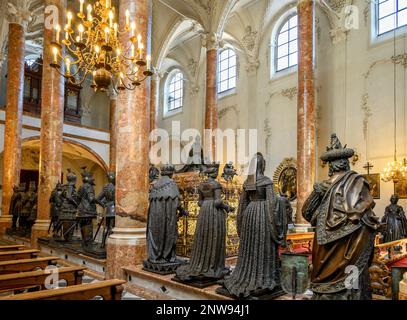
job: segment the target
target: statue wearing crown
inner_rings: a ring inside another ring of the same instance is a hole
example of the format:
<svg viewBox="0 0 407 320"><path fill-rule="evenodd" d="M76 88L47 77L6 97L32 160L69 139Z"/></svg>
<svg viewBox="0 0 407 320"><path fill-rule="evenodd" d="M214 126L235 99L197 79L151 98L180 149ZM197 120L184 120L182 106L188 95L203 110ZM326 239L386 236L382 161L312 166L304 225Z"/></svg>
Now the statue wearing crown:
<svg viewBox="0 0 407 320"><path fill-rule="evenodd" d="M176 257L176 245L178 237L178 228L177 223L179 217L187 214L182 205L179 189L176 183L172 178L175 171L174 165L164 165L161 169L161 178L157 180L152 186L150 191L149 200L150 204L149 208L147 228L147 247L148 257L144 264L144 269L148 271L160 274L169 274L174 273L177 268L184 263Z"/></svg>
<svg viewBox="0 0 407 320"><path fill-rule="evenodd" d="M316 228L316 233L313 246L312 261L311 289L314 293L313 300L371 300L370 283L368 269L372 261L374 253L374 242L379 226L379 222L373 211L375 204L367 180L361 175L351 170L349 160L354 154L354 150L342 145L337 136L333 134L331 138L331 145L320 159L329 164L329 178L323 182L315 184L313 191L303 206L302 213L305 219Z"/></svg>

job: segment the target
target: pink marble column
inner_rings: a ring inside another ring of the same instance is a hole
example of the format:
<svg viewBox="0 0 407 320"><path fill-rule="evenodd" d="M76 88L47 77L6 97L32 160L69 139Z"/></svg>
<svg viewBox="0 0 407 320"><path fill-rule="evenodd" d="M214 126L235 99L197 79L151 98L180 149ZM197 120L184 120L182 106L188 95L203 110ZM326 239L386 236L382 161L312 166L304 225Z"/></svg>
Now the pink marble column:
<svg viewBox="0 0 407 320"><path fill-rule="evenodd" d="M108 241L107 252L107 278L119 278L123 276L122 267L138 265L146 258L146 223L149 203L148 199L149 191L149 140L150 118L150 79L134 91L125 91L118 94L116 110L117 117L116 148L116 226ZM122 27L125 22L125 11L129 9L131 18L136 24L136 30L142 36L148 52L151 52L152 0L120 0L119 23ZM127 46L128 37L124 37L120 40Z"/></svg>
<svg viewBox="0 0 407 320"><path fill-rule="evenodd" d="M112 172L116 172L116 146L117 138L116 136L117 132L116 123L117 123L116 119L116 115L117 97L113 92L110 96L110 116L109 120L110 134L110 162L109 160L110 165L110 169L108 169Z"/></svg>
<svg viewBox="0 0 407 320"><path fill-rule="evenodd" d="M158 110L159 90L159 79L157 75L156 75L152 77L151 82L151 88L150 109L150 132L158 128L158 118L157 120L158 114Z"/></svg>
<svg viewBox="0 0 407 320"><path fill-rule="evenodd" d="M314 0L299 0L298 6L299 44L298 84L298 105L297 128L297 146L298 178L297 176L298 191L296 223L301 224L306 223L301 214L302 206L312 191L315 180L316 164L316 151L315 108L314 81L314 67L313 63L314 53L313 49L314 45L313 39L314 33L314 20L315 4Z"/></svg>
<svg viewBox="0 0 407 320"><path fill-rule="evenodd" d="M211 47L207 50L206 91L205 118L205 130L213 130L217 129L218 125L218 105L217 82L218 54L218 49L215 47ZM210 157L211 154L212 156L211 160L216 160L216 136L212 134L211 143L205 145L205 157Z"/></svg>
<svg viewBox="0 0 407 320"><path fill-rule="evenodd" d="M4 233L6 229L10 226L11 218L9 214L10 199L13 193L13 186L18 185L20 181L21 159L21 144L22 124L23 102L24 74L25 35L24 26L18 23L9 23L8 66L7 89L7 100L4 139L3 170L2 210L2 214L0 218L0 233Z"/></svg>
<svg viewBox="0 0 407 320"><path fill-rule="evenodd" d="M37 238L48 235L48 229L50 221L50 208L49 199L52 191L61 179L62 167L63 137L64 95L64 78L55 70L50 66L53 58L51 48L51 43L54 37L54 31L44 26L43 74L42 82L41 113L40 156L38 199L38 206L37 219L32 229L31 242L32 246L37 246ZM45 0L44 7L51 6L56 6L58 9L60 25L63 25L64 16L66 13L66 0ZM48 13L44 13L46 18Z"/></svg>

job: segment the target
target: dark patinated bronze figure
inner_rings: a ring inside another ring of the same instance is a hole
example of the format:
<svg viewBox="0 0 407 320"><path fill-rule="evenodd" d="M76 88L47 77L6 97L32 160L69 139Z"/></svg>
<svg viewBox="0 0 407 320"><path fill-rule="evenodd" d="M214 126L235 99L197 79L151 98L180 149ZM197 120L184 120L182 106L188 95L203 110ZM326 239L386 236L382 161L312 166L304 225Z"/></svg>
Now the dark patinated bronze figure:
<svg viewBox="0 0 407 320"><path fill-rule="evenodd" d="M385 225L385 229L383 232L383 241L386 243L396 241L402 239L407 238L407 219L403 207L399 206L398 203L399 199L398 195L393 195L391 198L391 204L386 208L384 216L381 222Z"/></svg>
<svg viewBox="0 0 407 320"><path fill-rule="evenodd" d="M177 185L172 178L175 171L174 165L164 165L161 170L161 178L154 183L150 191L149 199L150 203L148 216L147 231L147 248L148 258L144 263L144 269L153 273L166 274L174 273L177 268L185 262L178 259L176 255L176 245L178 237L178 226L177 224L179 216L187 215L187 212L183 209L179 190Z"/></svg>
<svg viewBox="0 0 407 320"><path fill-rule="evenodd" d="M50 207L50 214L51 220L50 225L48 231L53 233L58 225L59 215L61 211L63 202L62 197L63 188L62 183L58 182L55 188L51 193L50 200L49 199Z"/></svg>
<svg viewBox="0 0 407 320"><path fill-rule="evenodd" d="M149 180L150 184L154 182L159 178L160 172L158 168L153 165L150 165L149 174Z"/></svg>
<svg viewBox="0 0 407 320"><path fill-rule="evenodd" d="M94 185L95 187L93 176L87 169L87 168L83 166L81 176L82 174L82 186L78 190L78 208L77 219L80 227L82 239L82 246L84 250L90 248L94 245L93 238L93 221L97 216L96 199Z"/></svg>
<svg viewBox="0 0 407 320"><path fill-rule="evenodd" d="M10 201L9 214L12 218L12 224L11 231L14 232L17 230L17 224L21 210L21 203L22 197L21 186L14 186L13 189L13 194Z"/></svg>
<svg viewBox="0 0 407 320"><path fill-rule="evenodd" d="M233 181L234 178L237 174L237 172L235 168L234 167L232 162L230 162L225 165L222 175L222 177L225 181L229 182Z"/></svg>
<svg viewBox="0 0 407 320"><path fill-rule="evenodd" d="M105 185L101 193L97 196L96 202L101 205L104 209L104 215L101 225L105 221L105 225L102 239L101 248L106 248L106 242L108 238L113 231L115 224L115 190L116 176L114 172L109 172L107 176L108 180L108 184Z"/></svg>
<svg viewBox="0 0 407 320"><path fill-rule="evenodd" d="M342 146L337 136L333 134L331 138L331 145L320 159L329 164L329 179L320 183L315 184L314 190L304 205L302 211L304 218L316 228L316 233L313 248L312 260L311 289L314 293L313 300L371 300L370 281L368 270L373 259L375 238L380 223L373 210L375 204L371 195L369 185L364 177L351 170L349 160L354 154L353 150Z"/></svg>
<svg viewBox="0 0 407 320"><path fill-rule="evenodd" d="M174 280L183 282L198 287L206 287L215 283L229 273L229 269L225 268L226 242L226 214L236 210L224 203L222 199L222 186L217 180L219 169L219 164L206 165L205 173L209 177L198 187L200 211L196 228L192 250L192 255L189 264L180 267L177 271Z"/></svg>
<svg viewBox="0 0 407 320"><path fill-rule="evenodd" d="M237 225L240 242L237 264L232 274L223 280L223 288L218 289L218 293L241 299L272 299L285 293L280 288L280 270L279 245L285 245L288 224L289 204L286 198L279 197L274 189L272 180L264 175L266 163L262 154L258 153L252 161L248 178L244 184L237 216Z"/></svg>
<svg viewBox="0 0 407 320"><path fill-rule="evenodd" d="M61 198L62 204L59 211L58 215L58 219L56 223L56 227L54 229L53 237L55 241L71 242L75 230L76 224L76 217L78 205L78 197L76 187L77 177L75 173L70 169L68 169L67 180L67 184L62 186L62 191Z"/></svg>
<svg viewBox="0 0 407 320"><path fill-rule="evenodd" d="M32 214L33 208L36 204L37 200L37 193L36 189L35 182L30 182L29 187L27 191L22 193L21 208L19 219L19 224L17 232L18 236L27 237L30 235L30 225L31 227L30 217Z"/></svg>

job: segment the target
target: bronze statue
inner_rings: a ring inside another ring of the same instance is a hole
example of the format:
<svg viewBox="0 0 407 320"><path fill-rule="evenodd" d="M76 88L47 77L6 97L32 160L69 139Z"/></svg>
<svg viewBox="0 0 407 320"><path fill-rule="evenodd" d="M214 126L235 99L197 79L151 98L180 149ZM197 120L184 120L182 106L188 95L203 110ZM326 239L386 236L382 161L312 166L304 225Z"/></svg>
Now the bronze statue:
<svg viewBox="0 0 407 320"><path fill-rule="evenodd" d="M35 223L37 218L38 200L38 193L34 182L34 190L31 194L31 198L30 200L32 205L30 213L27 220L27 232L26 230L27 236L30 235L31 235L32 228Z"/></svg>
<svg viewBox="0 0 407 320"><path fill-rule="evenodd" d="M147 246L148 258L144 263L144 269L155 273L164 274L169 274L174 272L184 262L177 259L176 252L176 246L178 235L178 224L177 226L178 217L177 212L180 216L188 214L183 208L180 197L180 193L178 187L172 178L175 171L174 165L164 165L161 170L161 178L151 187L149 199L150 203L148 216L147 231Z"/></svg>
<svg viewBox="0 0 407 320"><path fill-rule="evenodd" d="M240 199L239 208L237 216L237 225L240 242L237 264L232 274L223 280L223 288L218 289L218 293L232 296L236 298L255 299L262 295L262 299L270 299L285 293L280 288L280 271L279 246L286 244L286 237L288 225L288 218L291 206L286 198L280 197L275 192L272 180L264 175L266 163L262 154L258 153L252 161L250 167L250 173L243 187L243 192Z"/></svg>
<svg viewBox="0 0 407 320"><path fill-rule="evenodd" d="M17 229L17 221L18 221L21 210L22 205L21 200L22 202L22 187L21 185L19 186L14 186L13 189L13 194L10 201L9 214L12 218L12 224L11 231L12 233L16 231Z"/></svg>
<svg viewBox="0 0 407 320"><path fill-rule="evenodd" d="M313 300L371 300L370 283L368 270L373 259L375 238L380 223L373 211L375 204L370 192L369 184L364 177L351 170L349 160L354 154L354 150L342 146L337 136L333 134L331 138L331 145L320 159L329 165L329 179L320 183L315 184L314 190L303 206L302 211L304 218L316 228L316 233L313 247L312 260L313 268L311 278L311 289L314 293Z"/></svg>
<svg viewBox="0 0 407 320"><path fill-rule="evenodd" d="M157 180L159 177L160 173L158 168L153 165L150 165L149 174L149 180L150 184Z"/></svg>
<svg viewBox="0 0 407 320"><path fill-rule="evenodd" d="M50 200L49 199L50 207L50 212L51 220L48 232L50 232L52 227L52 232L54 232L58 224L59 217L62 207L63 202L62 197L63 188L62 183L58 182L55 188L51 193Z"/></svg>
<svg viewBox="0 0 407 320"><path fill-rule="evenodd" d="M209 177L198 187L200 212L197 223L192 250L192 256L188 265L178 268L175 280L185 282L198 287L206 287L223 278L229 271L225 266L226 244L226 214L235 210L222 201L222 185L214 179L218 178L219 164L206 165L205 174Z"/></svg>
<svg viewBox="0 0 407 320"><path fill-rule="evenodd" d="M93 239L93 221L97 216L96 199L94 187L95 186L93 176L87 169L87 168L83 166L81 175L83 184L78 190L78 212L77 217L78 221L81 231L82 241L82 245L84 249L89 248L94 244Z"/></svg>
<svg viewBox="0 0 407 320"><path fill-rule="evenodd" d="M61 210L60 210L53 237L58 241L71 242L75 229L76 225L76 217L78 205L78 197L76 187L77 177L75 173L70 169L68 169L67 180L67 184L62 187L62 192L61 197L62 201Z"/></svg>
<svg viewBox="0 0 407 320"><path fill-rule="evenodd" d="M233 181L234 178L237 174L237 172L235 168L234 167L232 162L230 162L225 165L222 175L222 177L225 181L229 182Z"/></svg>
<svg viewBox="0 0 407 320"><path fill-rule="evenodd" d="M402 239L407 238L407 219L404 212L403 207L399 206L398 203L399 199L398 195L393 195L391 198L391 204L386 208L384 216L381 222L386 224L385 229L383 233L383 241L386 243L391 242Z"/></svg>
<svg viewBox="0 0 407 320"><path fill-rule="evenodd" d="M108 238L113 231L115 224L115 190L116 176L114 172L109 172L107 176L108 180L108 184L104 186L103 191L97 196L96 202L104 208L105 214L101 223L102 224L105 219L105 226L102 239L101 248L106 248L106 242Z"/></svg>
<svg viewBox="0 0 407 320"><path fill-rule="evenodd" d="M29 219L33 208L36 203L37 196L36 195L36 189L35 182L30 182L27 192L22 193L22 198L21 203L22 205L19 220L18 234L21 236L25 237L29 236L30 232L30 223Z"/></svg>

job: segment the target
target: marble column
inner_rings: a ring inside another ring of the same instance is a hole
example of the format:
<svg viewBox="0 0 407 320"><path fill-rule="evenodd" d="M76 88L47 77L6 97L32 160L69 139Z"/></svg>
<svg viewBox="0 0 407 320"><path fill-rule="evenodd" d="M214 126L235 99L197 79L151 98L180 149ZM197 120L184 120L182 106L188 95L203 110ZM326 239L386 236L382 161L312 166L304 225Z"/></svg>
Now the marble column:
<svg viewBox="0 0 407 320"><path fill-rule="evenodd" d="M205 113L205 122L204 129L208 132L218 129L218 102L217 81L218 59L218 43L216 35L212 35L209 39L206 39L205 45L207 49L206 72L206 90ZM205 141L204 152L205 152L204 157L206 157L212 161L216 161L216 137L213 133L210 141Z"/></svg>
<svg viewBox="0 0 407 320"><path fill-rule="evenodd" d="M25 27L26 21L18 17L9 17L14 19L9 23L8 44L8 65L7 88L7 102L5 116L4 147L3 162L2 214L0 217L0 233L4 233L6 229L10 226L11 220L9 213L10 200L13 193L13 186L19 185L20 181L21 159L21 145L22 125L23 103L25 42Z"/></svg>
<svg viewBox="0 0 407 320"><path fill-rule="evenodd" d="M115 93L111 93L109 99L110 97L110 115L109 119L110 139L110 153L109 170L112 172L116 172L116 143L117 139L116 136L117 130L116 126L117 122L116 112L117 100L117 96Z"/></svg>
<svg viewBox="0 0 407 320"><path fill-rule="evenodd" d="M122 267L138 265L146 258L146 223L149 203L148 199L149 191L149 139L150 117L150 80L146 80L136 91L126 91L119 93L117 100L116 157L116 226L108 241L107 250L107 278L123 278ZM123 26L125 22L125 11L129 9L131 18L136 24L136 31L140 33L147 48L147 52L151 52L152 0L121 0L119 10L119 24ZM127 46L128 38L124 36L120 41Z"/></svg>
<svg viewBox="0 0 407 320"><path fill-rule="evenodd" d="M43 68L41 107L40 159L39 173L38 204L37 219L32 229L31 241L31 245L36 247L38 237L48 236L48 229L50 222L50 206L49 201L52 190L61 179L62 167L63 138L64 98L64 78L55 70L50 66L53 58L51 48L51 43L54 37L54 30L45 26L44 31ZM59 20L59 24L63 26L64 15L66 12L66 0L45 0L44 7L53 6L58 7ZM47 12L43 13L47 18Z"/></svg>
<svg viewBox="0 0 407 320"><path fill-rule="evenodd" d="M158 128L158 109L159 95L160 79L158 75L154 75L151 80L151 87L150 108L150 132Z"/></svg>
<svg viewBox="0 0 407 320"><path fill-rule="evenodd" d="M298 4L299 46L298 85L297 135L297 150L298 172L297 182L298 184L298 193L296 223L301 224L306 224L301 213L302 207L305 201L312 192L315 180L316 162L316 151L315 106L314 83L314 66L313 62L314 54L314 26L315 4L314 0L299 0Z"/></svg>

